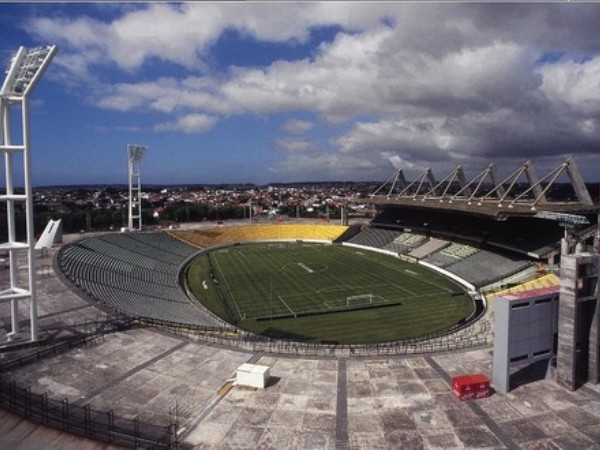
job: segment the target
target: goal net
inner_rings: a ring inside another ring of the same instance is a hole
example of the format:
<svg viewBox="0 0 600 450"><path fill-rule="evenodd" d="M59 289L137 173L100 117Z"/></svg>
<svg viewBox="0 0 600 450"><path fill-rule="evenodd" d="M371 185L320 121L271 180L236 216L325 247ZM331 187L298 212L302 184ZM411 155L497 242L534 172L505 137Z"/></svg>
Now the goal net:
<svg viewBox="0 0 600 450"><path fill-rule="evenodd" d="M356 295L346 297L346 307L351 307L372 304L373 302L373 298L374 298L373 294L362 294Z"/></svg>

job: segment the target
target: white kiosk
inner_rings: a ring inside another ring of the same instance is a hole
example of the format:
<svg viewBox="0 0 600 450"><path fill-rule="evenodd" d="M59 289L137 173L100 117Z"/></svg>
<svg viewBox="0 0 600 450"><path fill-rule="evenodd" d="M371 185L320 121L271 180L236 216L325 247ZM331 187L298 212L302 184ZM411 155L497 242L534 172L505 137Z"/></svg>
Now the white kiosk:
<svg viewBox="0 0 600 450"><path fill-rule="evenodd" d="M269 373L270 367L245 363L238 367L236 374L236 385L246 386L256 388L264 389L269 378Z"/></svg>

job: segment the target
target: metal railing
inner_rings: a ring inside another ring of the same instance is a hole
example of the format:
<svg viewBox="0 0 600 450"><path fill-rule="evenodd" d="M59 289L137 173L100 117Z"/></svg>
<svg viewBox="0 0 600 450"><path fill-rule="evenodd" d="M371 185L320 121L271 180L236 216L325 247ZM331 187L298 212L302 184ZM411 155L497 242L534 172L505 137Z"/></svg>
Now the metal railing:
<svg viewBox="0 0 600 450"><path fill-rule="evenodd" d="M32 392L30 387L19 387L14 380L6 380L0 376L0 406L27 419L74 434L92 439L129 447L152 449L168 449L177 447L177 427L175 423L165 426L158 426L143 422L138 418L126 419L114 414L112 410L106 411L100 411L92 409L89 404L79 406L71 404L67 398L60 400L50 399L46 393L39 394Z"/></svg>

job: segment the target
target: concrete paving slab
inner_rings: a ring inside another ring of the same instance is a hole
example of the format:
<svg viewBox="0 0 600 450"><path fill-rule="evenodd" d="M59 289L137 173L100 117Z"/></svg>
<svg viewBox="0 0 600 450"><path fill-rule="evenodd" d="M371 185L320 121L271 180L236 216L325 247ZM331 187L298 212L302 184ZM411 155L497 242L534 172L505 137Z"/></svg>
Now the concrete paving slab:
<svg viewBox="0 0 600 450"><path fill-rule="evenodd" d="M303 420L302 424L301 429L306 430L318 430L323 432L328 433L334 434L336 429L336 414L323 414L311 412L305 412L303 416Z"/></svg>
<svg viewBox="0 0 600 450"><path fill-rule="evenodd" d="M375 432L383 434L383 427L378 413L373 411L369 413L357 413L349 409L348 416L348 430L352 430L353 433L362 433Z"/></svg>
<svg viewBox="0 0 600 450"><path fill-rule="evenodd" d="M260 438L256 447L258 449L263 449L268 450L300 448L299 445L299 436L284 429L280 428L274 428L270 429L265 429Z"/></svg>
<svg viewBox="0 0 600 450"><path fill-rule="evenodd" d="M382 432L353 432L355 431L349 433L349 441L348 446L350 450L357 449L382 449L387 448L386 438Z"/></svg>
<svg viewBox="0 0 600 450"><path fill-rule="evenodd" d="M277 410L282 410L303 411L308 409L308 404L311 399L310 397L303 395L298 395L286 394L282 393L276 406Z"/></svg>
<svg viewBox="0 0 600 450"><path fill-rule="evenodd" d="M336 448L335 434L330 434L317 432L313 430L309 430L307 431L303 431L298 434L298 446L295 448L304 449L314 449L331 450Z"/></svg>
<svg viewBox="0 0 600 450"><path fill-rule="evenodd" d="M334 392L333 394L318 396L320 397L312 397L308 398L306 405L306 411L309 412L335 413L336 409L336 402L337 396Z"/></svg>
<svg viewBox="0 0 600 450"><path fill-rule="evenodd" d="M264 427L270 420L275 408L269 409L248 407L242 409L236 420L233 424L232 427L255 426L261 425Z"/></svg>
<svg viewBox="0 0 600 450"><path fill-rule="evenodd" d="M386 440L387 448L404 449L415 449L417 450L426 448L426 443L424 439L420 433L400 430L397 430L385 435Z"/></svg>
<svg viewBox="0 0 600 450"><path fill-rule="evenodd" d="M186 444L194 447L195 448L209 448L213 447L216 448L231 427L231 423L218 423L205 421L203 425L195 428L186 438Z"/></svg>
<svg viewBox="0 0 600 450"><path fill-rule="evenodd" d="M264 428L245 425L242 426L230 428L221 441L221 445L225 448L256 448L264 431Z"/></svg>
<svg viewBox="0 0 600 450"><path fill-rule="evenodd" d="M481 449L486 448L504 448L501 441L499 441L489 429L482 425L478 426L454 428L458 438L465 447Z"/></svg>
<svg viewBox="0 0 600 450"><path fill-rule="evenodd" d="M600 444L596 441L590 439L584 435L579 433L571 434L558 436L553 438L552 441L556 444L563 449L577 449L596 450L600 449Z"/></svg>
<svg viewBox="0 0 600 450"><path fill-rule="evenodd" d="M544 432L536 425L537 420L528 420L519 419L515 420L502 422L501 426L506 433L510 435L513 440L520 445L526 442L540 440L544 438L545 436Z"/></svg>
<svg viewBox="0 0 600 450"><path fill-rule="evenodd" d="M418 431L422 441L420 446L417 444L416 446L420 448L447 450L453 448L460 448L461 444L456 435L454 434L453 429L440 429L426 430L422 429ZM414 448L407 445L414 445L414 442L408 442L405 447L397 447L400 448Z"/></svg>
<svg viewBox="0 0 600 450"><path fill-rule="evenodd" d="M296 430L301 430L303 422L305 413L302 411L280 410L278 409L275 414L273 410L271 410L269 415L270 419L268 423L268 428L285 428L289 431L292 432Z"/></svg>
<svg viewBox="0 0 600 450"><path fill-rule="evenodd" d="M432 428L450 428L451 424L446 416L443 411L437 410L421 410L413 412L413 419L415 423L416 428L419 429L423 428L427 429Z"/></svg>

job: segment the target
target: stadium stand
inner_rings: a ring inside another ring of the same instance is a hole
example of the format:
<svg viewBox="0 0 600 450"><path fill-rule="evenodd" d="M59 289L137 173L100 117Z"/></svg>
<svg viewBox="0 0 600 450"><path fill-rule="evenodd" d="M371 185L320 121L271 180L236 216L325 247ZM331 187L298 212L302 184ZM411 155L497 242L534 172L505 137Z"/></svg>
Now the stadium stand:
<svg viewBox="0 0 600 450"><path fill-rule="evenodd" d="M478 246L484 244L489 248L496 248L540 258L558 248L558 243L565 232L557 221L551 221L530 217L510 217L503 221L498 221L486 217L441 211L395 206L387 206L371 221L371 226L401 231L408 230L453 241L456 240L473 243Z"/></svg>
<svg viewBox="0 0 600 450"><path fill-rule="evenodd" d="M450 242L445 240L434 238L432 238L425 243L409 252L408 255L412 257L417 259L421 259L450 245Z"/></svg>
<svg viewBox="0 0 600 450"><path fill-rule="evenodd" d="M486 285L502 279L531 267L530 261L516 260L485 250L479 250L474 254L445 267L446 270L470 282L477 287L482 287Z"/></svg>
<svg viewBox="0 0 600 450"><path fill-rule="evenodd" d="M224 227L216 229L179 230L171 232L172 235L191 245L200 248L205 248L218 245L240 242L283 240L307 240L334 241L347 230L348 226L328 225L294 224L279 224L277 225L255 225Z"/></svg>
<svg viewBox="0 0 600 450"><path fill-rule="evenodd" d="M452 242L449 246L445 247L439 251L431 253L425 260L430 263L443 268L455 263L459 260L461 260L477 252L477 248L468 245Z"/></svg>
<svg viewBox="0 0 600 450"><path fill-rule="evenodd" d="M560 286L560 278L554 274L546 274L532 280L504 289L492 293L486 294L486 298L490 300L504 295L521 292L525 292L533 290L538 290L548 288L552 288Z"/></svg>
<svg viewBox="0 0 600 450"><path fill-rule="evenodd" d="M383 248L389 250L402 254L407 253L424 242L427 241L427 237L423 235L404 232L396 238L389 244Z"/></svg>
<svg viewBox="0 0 600 450"><path fill-rule="evenodd" d="M64 274L81 289L94 299L112 309L135 317L200 326L215 326L209 319L204 316L201 309L192 304L178 284L179 269L186 259L196 252L197 248L186 244L165 233L128 233L126 234L111 234L85 239L63 247L57 260Z"/></svg>
<svg viewBox="0 0 600 450"><path fill-rule="evenodd" d="M398 237L401 235L401 231L396 231L369 227L364 229L358 234L351 238L348 242L353 244L382 249L386 248L390 244Z"/></svg>

